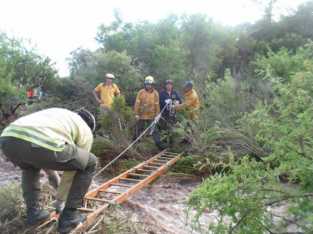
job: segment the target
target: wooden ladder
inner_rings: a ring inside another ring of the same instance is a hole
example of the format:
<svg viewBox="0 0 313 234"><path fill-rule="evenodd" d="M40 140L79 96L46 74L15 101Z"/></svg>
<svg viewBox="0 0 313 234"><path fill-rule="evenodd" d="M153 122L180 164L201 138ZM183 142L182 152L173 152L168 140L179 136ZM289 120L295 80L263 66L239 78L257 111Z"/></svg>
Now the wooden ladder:
<svg viewBox="0 0 313 234"><path fill-rule="evenodd" d="M88 230L89 227L97 221L97 217L106 209L108 208L110 204L120 204L127 200L132 195L146 186L160 176L165 173L170 166L176 163L176 162L181 156L181 154L169 152L164 150L151 158L130 169L118 176L102 184L96 188L86 193L83 207L79 208L80 211L86 213L86 217L85 221L72 230L71 234L83 233ZM47 221L37 228L41 229L50 223L58 220L58 215L53 214L50 220Z"/></svg>

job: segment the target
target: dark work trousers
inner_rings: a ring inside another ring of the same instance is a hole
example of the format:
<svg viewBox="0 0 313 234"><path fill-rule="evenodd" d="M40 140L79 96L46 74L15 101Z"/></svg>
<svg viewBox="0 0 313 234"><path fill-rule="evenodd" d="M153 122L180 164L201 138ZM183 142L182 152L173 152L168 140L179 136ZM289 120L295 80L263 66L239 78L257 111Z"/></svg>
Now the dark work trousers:
<svg viewBox="0 0 313 234"><path fill-rule="evenodd" d="M153 120L145 120L141 119L137 121L135 131L135 139L153 122ZM152 134L153 139L157 147L161 147L161 142L159 133L158 124L157 124L154 129L153 133ZM148 134L150 134L151 130L149 129L147 133Z"/></svg>
<svg viewBox="0 0 313 234"><path fill-rule="evenodd" d="M40 190L40 169L49 169L61 171L76 171L66 203L65 207L70 208L77 208L82 206L83 198L89 187L96 169L96 164L97 160L94 155L78 147L66 144L64 150L61 152L57 152L46 149L32 143L12 137L2 137L1 139L2 150L6 157L16 165L18 165L22 170L22 183L23 195L27 208L37 207L39 202Z"/></svg>

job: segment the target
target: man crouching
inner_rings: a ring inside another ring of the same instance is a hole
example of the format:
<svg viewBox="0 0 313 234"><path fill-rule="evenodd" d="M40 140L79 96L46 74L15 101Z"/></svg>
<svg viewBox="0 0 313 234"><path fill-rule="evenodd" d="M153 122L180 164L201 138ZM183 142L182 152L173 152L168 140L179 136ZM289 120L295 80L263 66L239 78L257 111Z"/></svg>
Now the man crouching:
<svg viewBox="0 0 313 234"><path fill-rule="evenodd" d="M75 171L66 200L65 207L60 216L58 229L60 233L67 233L85 219L79 213L77 209L82 206L83 198L89 187L96 169L96 157L90 153L93 140L93 132L96 124L94 116L86 110L82 109L76 113L62 108L50 108L20 118L13 122L7 127L3 131L0 138L2 149L7 158L22 169L22 183L23 197L26 204L27 222L30 225L35 225L49 218L49 213L45 210L39 208L40 182L40 169L48 169L60 171Z"/></svg>

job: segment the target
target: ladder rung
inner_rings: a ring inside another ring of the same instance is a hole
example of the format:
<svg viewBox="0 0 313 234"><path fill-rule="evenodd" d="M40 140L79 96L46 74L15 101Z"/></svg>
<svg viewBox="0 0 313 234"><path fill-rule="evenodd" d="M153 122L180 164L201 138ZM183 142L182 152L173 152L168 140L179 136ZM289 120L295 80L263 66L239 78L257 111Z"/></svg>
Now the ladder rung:
<svg viewBox="0 0 313 234"><path fill-rule="evenodd" d="M138 181L143 181L141 180L129 178L120 178L119 180L133 181L140 182Z"/></svg>
<svg viewBox="0 0 313 234"><path fill-rule="evenodd" d="M97 210L93 209L82 207L83 208L79 208L77 209L83 212L93 212Z"/></svg>
<svg viewBox="0 0 313 234"><path fill-rule="evenodd" d="M147 165L144 165L144 168L148 168L159 169L159 167L151 166Z"/></svg>
<svg viewBox="0 0 313 234"><path fill-rule="evenodd" d="M150 165L154 165L158 166L162 166L166 163L164 163L151 162L147 164Z"/></svg>
<svg viewBox="0 0 313 234"><path fill-rule="evenodd" d="M118 194L122 194L123 192L114 191L102 190L98 190L101 192L105 193Z"/></svg>
<svg viewBox="0 0 313 234"><path fill-rule="evenodd" d="M152 162L155 162L166 163L170 160L164 160L156 159Z"/></svg>
<svg viewBox="0 0 313 234"><path fill-rule="evenodd" d="M162 156L160 157L166 159L171 160L175 158L176 157L172 157Z"/></svg>
<svg viewBox="0 0 313 234"><path fill-rule="evenodd" d="M154 170L142 169L137 169L135 170L146 172L154 172Z"/></svg>
<svg viewBox="0 0 313 234"><path fill-rule="evenodd" d="M126 184L120 183L113 183L110 185L114 186L125 187L131 187L131 186Z"/></svg>
<svg viewBox="0 0 313 234"><path fill-rule="evenodd" d="M167 155L165 154L172 155L180 155L178 153L170 152L166 152L162 155Z"/></svg>
<svg viewBox="0 0 313 234"><path fill-rule="evenodd" d="M176 157L178 155L168 154L164 154L159 157L162 157L164 156L169 157Z"/></svg>
<svg viewBox="0 0 313 234"><path fill-rule="evenodd" d="M129 173L129 175L136 176L146 177L150 175L145 174L131 173Z"/></svg>
<svg viewBox="0 0 313 234"><path fill-rule="evenodd" d="M84 199L88 200L101 202L112 203L113 201L101 198L92 197L88 197Z"/></svg>
<svg viewBox="0 0 313 234"><path fill-rule="evenodd" d="M177 155L168 154L164 154L159 157L176 157Z"/></svg>

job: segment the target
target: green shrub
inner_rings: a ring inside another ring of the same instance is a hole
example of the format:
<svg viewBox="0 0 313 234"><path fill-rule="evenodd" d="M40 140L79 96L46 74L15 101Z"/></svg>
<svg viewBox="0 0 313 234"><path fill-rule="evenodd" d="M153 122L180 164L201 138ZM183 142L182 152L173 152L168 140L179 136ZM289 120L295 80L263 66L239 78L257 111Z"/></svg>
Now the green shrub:
<svg viewBox="0 0 313 234"><path fill-rule="evenodd" d="M262 147L266 154L259 162L246 157L237 162L233 161L229 163L230 170L226 173L213 176L207 179L192 195L190 199L190 206L197 210L196 221L206 209L218 211L219 217L218 222L209 228L215 233L243 233L286 232L290 220L299 229L309 234L312 229L313 214L312 210L313 186L312 178L313 152L313 110L312 106L313 100L313 62L305 56L299 64L300 68L291 68L294 72L284 74L288 77L281 81L274 76L272 80L275 96L271 103L259 104L254 111L245 114L237 123L243 133L255 140L256 144ZM288 210L282 217L277 217L271 206L287 206ZM282 174L287 178L287 182L295 184L297 186L283 186L279 180ZM307 51L300 51L301 54L312 54ZM274 219L279 220L274 223ZM268 62L271 63L271 57Z"/></svg>
<svg viewBox="0 0 313 234"><path fill-rule="evenodd" d="M112 142L108 139L103 137L97 136L94 140L91 152L97 156L98 157L103 157L106 153L111 151L113 148Z"/></svg>
<svg viewBox="0 0 313 234"><path fill-rule="evenodd" d="M25 228L23 215L24 209L22 194L21 188L19 184L12 183L8 185L1 187L0 192L0 233L6 234L13 233L21 233Z"/></svg>

